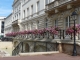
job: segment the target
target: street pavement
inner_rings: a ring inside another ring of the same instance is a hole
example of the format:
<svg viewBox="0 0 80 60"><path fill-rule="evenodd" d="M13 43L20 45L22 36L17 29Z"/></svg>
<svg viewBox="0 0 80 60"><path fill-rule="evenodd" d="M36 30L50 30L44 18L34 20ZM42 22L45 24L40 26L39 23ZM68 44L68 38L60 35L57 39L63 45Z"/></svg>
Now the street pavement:
<svg viewBox="0 0 80 60"><path fill-rule="evenodd" d="M58 54L51 54L45 55L41 55L29 56L22 56L20 57L21 56L13 57L1 57L0 60L80 60L80 56L73 56L61 53L56 53Z"/></svg>

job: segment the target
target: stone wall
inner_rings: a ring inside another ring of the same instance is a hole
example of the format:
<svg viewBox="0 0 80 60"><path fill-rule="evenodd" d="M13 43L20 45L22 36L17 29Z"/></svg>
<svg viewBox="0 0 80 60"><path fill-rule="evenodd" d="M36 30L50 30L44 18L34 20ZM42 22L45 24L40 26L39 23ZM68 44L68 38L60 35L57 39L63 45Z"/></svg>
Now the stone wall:
<svg viewBox="0 0 80 60"><path fill-rule="evenodd" d="M9 54L12 55L12 49L13 45L12 42L0 42L0 50L3 51L4 51Z"/></svg>
<svg viewBox="0 0 80 60"><path fill-rule="evenodd" d="M64 43L66 44L62 44L62 52L68 54L72 55L73 53L73 44L68 44ZM80 46L76 45L77 53L79 56L80 54Z"/></svg>

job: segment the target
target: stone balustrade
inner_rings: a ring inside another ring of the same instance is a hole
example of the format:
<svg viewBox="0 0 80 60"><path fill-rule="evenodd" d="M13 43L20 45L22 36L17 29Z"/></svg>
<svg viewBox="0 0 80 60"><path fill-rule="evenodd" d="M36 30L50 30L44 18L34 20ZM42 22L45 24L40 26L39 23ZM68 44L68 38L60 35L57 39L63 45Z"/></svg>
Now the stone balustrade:
<svg viewBox="0 0 80 60"><path fill-rule="evenodd" d="M55 39L68 40L73 40L74 38L74 36L69 34L68 33L67 35L65 30L61 30L57 32L59 33L57 34L51 34L50 32L46 32L42 34L20 34L15 36L15 39L34 39L35 41L36 38L41 39L45 38L50 39ZM80 39L80 34L77 34L76 37L77 41L78 40Z"/></svg>
<svg viewBox="0 0 80 60"><path fill-rule="evenodd" d="M61 5L72 1L73 0L58 0L51 2L51 3L46 5L46 10L51 10L51 9Z"/></svg>

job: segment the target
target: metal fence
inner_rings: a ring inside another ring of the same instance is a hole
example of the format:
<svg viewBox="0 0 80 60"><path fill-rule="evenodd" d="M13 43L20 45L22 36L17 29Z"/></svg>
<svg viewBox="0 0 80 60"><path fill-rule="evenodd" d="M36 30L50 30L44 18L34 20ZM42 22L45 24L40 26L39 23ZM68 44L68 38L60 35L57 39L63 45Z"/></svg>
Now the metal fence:
<svg viewBox="0 0 80 60"><path fill-rule="evenodd" d="M41 52L54 51L58 51L58 43L46 42L33 42L34 48L33 47L33 52ZM20 42L17 46L18 47L14 47L16 48L12 51L12 55L18 55L20 53L26 53L26 50L25 52L23 46L24 42ZM31 52L29 48L28 50L28 52ZM42 50L39 50L39 48L42 48ZM30 49L31 46L29 46ZM28 43L28 42L27 41L27 43ZM39 46L39 44L40 44L40 45ZM38 48L37 49L37 47L38 47Z"/></svg>

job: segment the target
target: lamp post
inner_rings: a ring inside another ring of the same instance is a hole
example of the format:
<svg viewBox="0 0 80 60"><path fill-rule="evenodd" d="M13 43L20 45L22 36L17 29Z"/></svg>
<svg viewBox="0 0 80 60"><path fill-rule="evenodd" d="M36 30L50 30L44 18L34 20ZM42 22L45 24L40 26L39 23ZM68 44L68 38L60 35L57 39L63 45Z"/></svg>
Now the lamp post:
<svg viewBox="0 0 80 60"><path fill-rule="evenodd" d="M74 23L74 41L73 48L73 52L72 56L77 56L76 44L76 43L75 39L76 41L75 37L76 39L75 34L75 22L77 14L75 11L74 11L71 16L72 16Z"/></svg>

